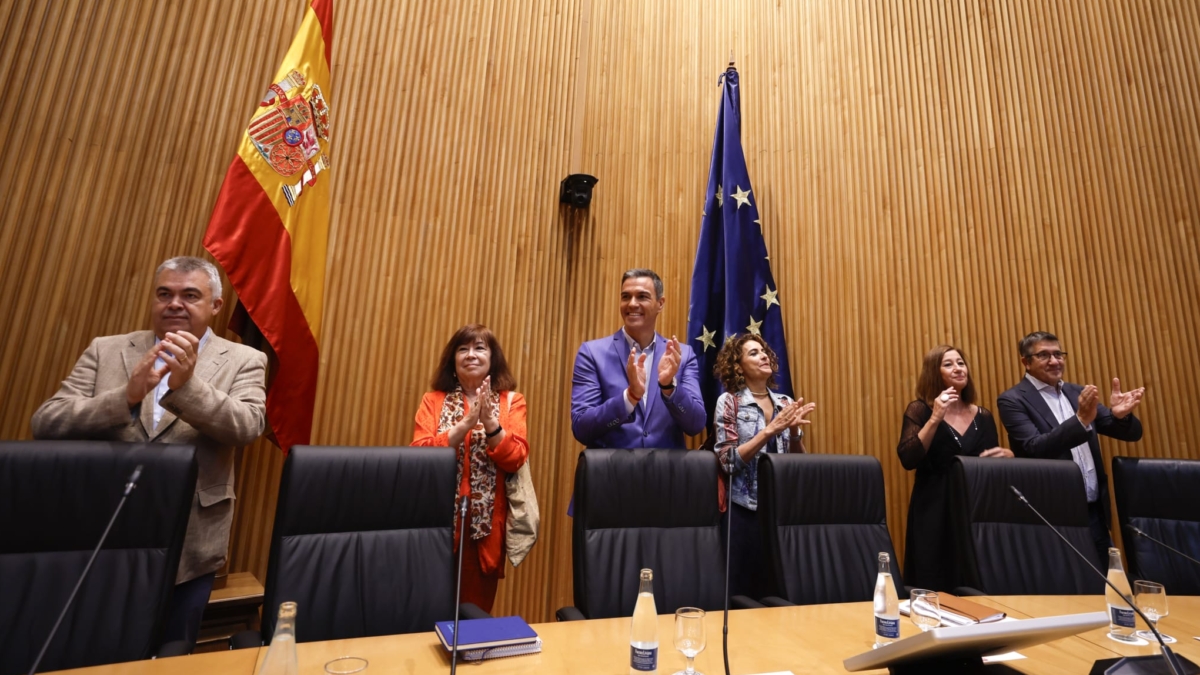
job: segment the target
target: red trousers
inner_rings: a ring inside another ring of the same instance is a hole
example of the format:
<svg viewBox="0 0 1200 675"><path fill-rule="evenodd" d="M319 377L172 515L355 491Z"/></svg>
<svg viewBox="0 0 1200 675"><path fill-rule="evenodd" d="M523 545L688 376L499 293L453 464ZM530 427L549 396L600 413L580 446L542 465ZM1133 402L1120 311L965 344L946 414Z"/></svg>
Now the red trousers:
<svg viewBox="0 0 1200 675"><path fill-rule="evenodd" d="M475 604L485 611L490 613L494 603L497 590L500 570L490 575L485 575L481 569L477 542L468 536L463 553L463 559L461 593L461 602L467 602Z"/></svg>

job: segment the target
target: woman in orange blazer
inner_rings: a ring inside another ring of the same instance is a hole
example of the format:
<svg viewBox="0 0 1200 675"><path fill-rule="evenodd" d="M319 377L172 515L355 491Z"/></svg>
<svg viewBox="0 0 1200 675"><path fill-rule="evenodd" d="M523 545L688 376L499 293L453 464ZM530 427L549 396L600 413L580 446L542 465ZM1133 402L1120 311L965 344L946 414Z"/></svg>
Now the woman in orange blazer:
<svg viewBox="0 0 1200 675"><path fill-rule="evenodd" d="M496 336L482 324L470 324L459 329L445 346L432 382L432 391L425 394L416 415L413 446L454 447L458 452L459 495L470 495L462 573L462 601L473 603L490 613L505 566L505 527L507 516L505 481L507 475L516 471L527 461L526 406L523 396L515 391L516 385ZM455 551L460 544L455 510Z"/></svg>

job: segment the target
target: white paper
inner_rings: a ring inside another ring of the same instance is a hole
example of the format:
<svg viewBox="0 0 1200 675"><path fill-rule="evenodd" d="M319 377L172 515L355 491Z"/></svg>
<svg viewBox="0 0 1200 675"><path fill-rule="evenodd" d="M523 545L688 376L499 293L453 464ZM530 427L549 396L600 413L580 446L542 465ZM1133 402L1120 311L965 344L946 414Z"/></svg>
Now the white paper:
<svg viewBox="0 0 1200 675"><path fill-rule="evenodd" d="M1018 652L1009 652L1007 653L981 657L984 664L1023 659L1028 658Z"/></svg>

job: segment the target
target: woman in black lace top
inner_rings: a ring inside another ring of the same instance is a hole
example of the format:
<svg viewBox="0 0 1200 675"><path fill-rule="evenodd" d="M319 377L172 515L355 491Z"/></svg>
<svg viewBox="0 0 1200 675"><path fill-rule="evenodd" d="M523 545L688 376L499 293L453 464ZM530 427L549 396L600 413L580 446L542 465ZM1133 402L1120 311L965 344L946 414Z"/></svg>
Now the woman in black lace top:
<svg viewBox="0 0 1200 675"><path fill-rule="evenodd" d="M949 470L955 456L1012 457L1012 451L998 446L997 428L993 415L983 407L974 404L976 394L963 351L949 345L938 345L925 356L917 388L917 399L907 406L897 452L902 464L908 470L916 470L916 478L909 505L905 551L904 580L906 584L934 590L950 590L959 585L951 532L948 494Z"/></svg>

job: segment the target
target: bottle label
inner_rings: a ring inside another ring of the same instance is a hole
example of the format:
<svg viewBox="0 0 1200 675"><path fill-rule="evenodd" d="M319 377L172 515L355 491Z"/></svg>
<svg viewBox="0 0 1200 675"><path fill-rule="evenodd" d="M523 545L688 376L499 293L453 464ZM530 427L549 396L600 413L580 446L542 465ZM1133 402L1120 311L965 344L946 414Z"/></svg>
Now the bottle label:
<svg viewBox="0 0 1200 675"><path fill-rule="evenodd" d="M644 649L631 645L631 670L652 672L657 670L657 648Z"/></svg>
<svg viewBox="0 0 1200 675"><path fill-rule="evenodd" d="M899 619L892 619L876 616L875 619L875 631L877 636L890 639L899 639Z"/></svg>
<svg viewBox="0 0 1200 675"><path fill-rule="evenodd" d="M1135 627L1135 612L1131 609L1124 609L1114 606L1110 606L1111 618L1112 624L1123 628L1127 628L1131 629Z"/></svg>

